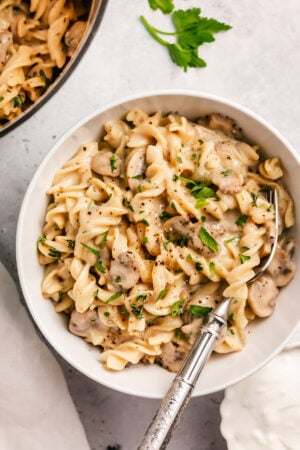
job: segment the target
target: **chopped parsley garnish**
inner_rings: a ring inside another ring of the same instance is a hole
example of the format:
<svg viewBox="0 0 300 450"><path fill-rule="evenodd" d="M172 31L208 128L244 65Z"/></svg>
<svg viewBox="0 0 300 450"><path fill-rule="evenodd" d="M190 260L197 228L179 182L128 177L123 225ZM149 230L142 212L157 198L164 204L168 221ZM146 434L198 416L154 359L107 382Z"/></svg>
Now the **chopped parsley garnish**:
<svg viewBox="0 0 300 450"><path fill-rule="evenodd" d="M46 239L45 237L41 236L37 239L37 246L39 243L43 243Z"/></svg>
<svg viewBox="0 0 300 450"><path fill-rule="evenodd" d="M185 300L183 299L181 299L177 301L170 306L171 316L173 318L177 316L178 315L182 314L184 308L182 306Z"/></svg>
<svg viewBox="0 0 300 450"><path fill-rule="evenodd" d="M131 306L132 313L139 319L142 319L144 317L143 314L143 309L144 309L143 305L140 305L138 306L134 304L129 305Z"/></svg>
<svg viewBox="0 0 300 450"><path fill-rule="evenodd" d="M246 215L242 215L244 214L240 215L238 219L237 219L235 223L239 226L243 227L247 221L248 220L248 216Z"/></svg>
<svg viewBox="0 0 300 450"><path fill-rule="evenodd" d="M69 248L74 249L75 247L75 242L76 241L72 240L69 239L65 241L67 242Z"/></svg>
<svg viewBox="0 0 300 450"><path fill-rule="evenodd" d="M206 216L201 215L203 216L201 216L201 221L204 222L206 221Z"/></svg>
<svg viewBox="0 0 300 450"><path fill-rule="evenodd" d="M244 252L248 251L249 249L250 251L250 248L246 246L242 246L241 248L243 251Z"/></svg>
<svg viewBox="0 0 300 450"><path fill-rule="evenodd" d="M227 320L232 323L234 320L234 312L232 312L228 315L228 319Z"/></svg>
<svg viewBox="0 0 300 450"><path fill-rule="evenodd" d="M157 296L157 301L162 299L163 298L164 298L168 291L167 289L163 289L165 290L161 290L159 293L158 298Z"/></svg>
<svg viewBox="0 0 300 450"><path fill-rule="evenodd" d="M143 174L139 174L137 175L130 177L133 179L143 179Z"/></svg>
<svg viewBox="0 0 300 450"><path fill-rule="evenodd" d="M142 242L144 245L148 243L149 241L148 237L146 236L145 236L142 241Z"/></svg>
<svg viewBox="0 0 300 450"><path fill-rule="evenodd" d="M121 281L121 276L118 275L115 279L114 281L117 283L120 283Z"/></svg>
<svg viewBox="0 0 300 450"><path fill-rule="evenodd" d="M106 311L105 310L104 315L105 317L109 317L110 316L110 312Z"/></svg>
<svg viewBox="0 0 300 450"><path fill-rule="evenodd" d="M118 298L123 295L123 292L121 291L119 292L118 292L109 297L106 301L106 303L108 303Z"/></svg>
<svg viewBox="0 0 300 450"><path fill-rule="evenodd" d="M133 207L128 201L126 197L123 197L122 204L133 212L134 212L134 208Z"/></svg>
<svg viewBox="0 0 300 450"><path fill-rule="evenodd" d="M159 217L163 222L173 217L171 214L164 210L164 212L163 210Z"/></svg>
<svg viewBox="0 0 300 450"><path fill-rule="evenodd" d="M210 273L212 277L215 276L215 264L212 260L209 264L209 267Z"/></svg>
<svg viewBox="0 0 300 450"><path fill-rule="evenodd" d="M232 172L232 170L231 169L227 169L224 171L220 173L226 177L229 176Z"/></svg>
<svg viewBox="0 0 300 450"><path fill-rule="evenodd" d="M2 96L0 96L0 101L1 103L4 99L4 97Z"/></svg>
<svg viewBox="0 0 300 450"><path fill-rule="evenodd" d="M48 256L49 256L55 259L55 260L59 260L61 257L61 252L53 247L50 247L49 250Z"/></svg>
<svg viewBox="0 0 300 450"><path fill-rule="evenodd" d="M110 159L110 163L111 171L114 172L117 168L117 164L116 166L117 159L115 155L113 154Z"/></svg>
<svg viewBox="0 0 300 450"><path fill-rule="evenodd" d="M99 250L96 249L82 242L80 242L81 245L96 256L99 257L100 254Z"/></svg>
<svg viewBox="0 0 300 450"><path fill-rule="evenodd" d="M150 7L154 10L160 9L164 14L168 14L172 12L174 8L174 3L173 5L174 0L148 0Z"/></svg>
<svg viewBox="0 0 300 450"><path fill-rule="evenodd" d="M183 162L180 156L177 156L176 159L178 163L182 164Z"/></svg>
<svg viewBox="0 0 300 450"><path fill-rule="evenodd" d="M250 193L252 200L251 205L253 206L257 206L257 201L258 195L257 195L254 193Z"/></svg>
<svg viewBox="0 0 300 450"><path fill-rule="evenodd" d="M127 317L129 317L129 315L130 315L128 310L123 306L121 306L120 310L121 314L122 314Z"/></svg>
<svg viewBox="0 0 300 450"><path fill-rule="evenodd" d="M239 257L242 264L246 261L251 259L251 256L242 254L239 254Z"/></svg>
<svg viewBox="0 0 300 450"><path fill-rule="evenodd" d="M239 236L235 236L225 241L225 243L230 243L236 239L240 239Z"/></svg>
<svg viewBox="0 0 300 450"><path fill-rule="evenodd" d="M213 308L204 306L196 305L190 305L190 311L194 316L199 317L204 317L208 315L212 310L212 309Z"/></svg>
<svg viewBox="0 0 300 450"><path fill-rule="evenodd" d="M104 274L105 272L106 274L106 270L102 264L102 262L100 261L98 261L95 266L95 269Z"/></svg>
<svg viewBox="0 0 300 450"><path fill-rule="evenodd" d="M51 84L51 80L48 78L43 70L42 71L41 69L39 73L43 81L46 88L47 89L50 85Z"/></svg>
<svg viewBox="0 0 300 450"><path fill-rule="evenodd" d="M202 271L203 269L203 268L200 262L195 260L191 255L192 254L188 254L187 257L187 259L195 263L195 269L198 271Z"/></svg>
<svg viewBox="0 0 300 450"><path fill-rule="evenodd" d="M88 205L88 210L91 210L95 205L95 201L92 199L91 199Z"/></svg>
<svg viewBox="0 0 300 450"><path fill-rule="evenodd" d="M173 177L174 182L175 181L179 180L187 182L186 183L186 187L191 190L191 194L196 200L195 208L200 208L206 205L207 203L207 199L213 197L217 198L216 197L216 193L209 183L203 181L197 182L193 180L189 179L185 177L179 176L175 174Z"/></svg>
<svg viewBox="0 0 300 450"><path fill-rule="evenodd" d="M102 233L102 237L100 243L100 247L103 248L105 247L106 242L109 231L108 229L107 231L106 231Z"/></svg>
<svg viewBox="0 0 300 450"><path fill-rule="evenodd" d="M217 242L206 229L202 226L199 231L199 236L203 244L205 245L211 250L215 252L218 252L218 246L219 244Z"/></svg>
<svg viewBox="0 0 300 450"><path fill-rule="evenodd" d="M177 210L174 202L172 201L170 204L171 208L175 210L176 212Z"/></svg>
<svg viewBox="0 0 300 450"><path fill-rule="evenodd" d="M203 269L203 268L200 262L198 261L196 261L195 264L195 269L198 271L202 271Z"/></svg>
<svg viewBox="0 0 300 450"><path fill-rule="evenodd" d="M141 222L142 223L146 226L149 226L149 222L145 219L142 219Z"/></svg>
<svg viewBox="0 0 300 450"><path fill-rule="evenodd" d="M19 94L12 99L13 102L13 106L14 108L19 107L23 105L23 99L21 95Z"/></svg>
<svg viewBox="0 0 300 450"><path fill-rule="evenodd" d="M148 294L139 294L136 298L137 301L143 301L143 303L146 299Z"/></svg>
<svg viewBox="0 0 300 450"><path fill-rule="evenodd" d="M93 294L94 297L98 297L97 296L99 292L99 289L96 289Z"/></svg>
<svg viewBox="0 0 300 450"><path fill-rule="evenodd" d="M201 8L193 8L185 10L177 10L172 14L172 18L175 28L175 32L165 32L156 28L149 24L145 18L141 16L141 21L148 31L156 41L168 49L172 61L180 67L186 72L188 67L206 67L206 62L198 56L198 47L205 43L212 43L215 39L213 35L221 31L225 31L231 28L231 26L211 18L201 17ZM162 38L160 35L166 35L175 36L177 40L174 44ZM170 3L167 9L164 4L164 9L170 12L172 11ZM151 0L155 2L156 7L158 0Z"/></svg>

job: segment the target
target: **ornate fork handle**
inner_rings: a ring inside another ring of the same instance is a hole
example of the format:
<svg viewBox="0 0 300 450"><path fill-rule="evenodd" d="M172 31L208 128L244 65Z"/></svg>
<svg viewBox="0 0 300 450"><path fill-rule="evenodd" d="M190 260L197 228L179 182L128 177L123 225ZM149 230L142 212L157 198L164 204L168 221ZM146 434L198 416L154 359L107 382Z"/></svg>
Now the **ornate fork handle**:
<svg viewBox="0 0 300 450"><path fill-rule="evenodd" d="M214 312L210 314L208 322L204 327L192 347L182 367L174 379L169 389L162 402L160 407L148 428L138 450L154 450L165 449L178 422L185 408L188 403L199 376L201 372L212 352L217 341L221 336L226 324L228 310L231 298L226 298Z"/></svg>

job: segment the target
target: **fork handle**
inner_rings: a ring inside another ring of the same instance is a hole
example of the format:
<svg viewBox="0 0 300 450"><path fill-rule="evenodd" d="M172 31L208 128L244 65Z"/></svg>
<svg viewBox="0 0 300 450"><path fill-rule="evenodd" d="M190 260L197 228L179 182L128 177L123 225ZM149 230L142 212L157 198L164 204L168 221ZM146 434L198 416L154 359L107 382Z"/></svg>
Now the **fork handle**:
<svg viewBox="0 0 300 450"><path fill-rule="evenodd" d="M192 347L182 367L174 379L157 412L146 432L143 439L137 450L154 450L165 449L178 422L184 410L188 403L197 380L213 350L216 342L219 338L226 324L226 320L212 313L209 318L208 324L199 335Z"/></svg>

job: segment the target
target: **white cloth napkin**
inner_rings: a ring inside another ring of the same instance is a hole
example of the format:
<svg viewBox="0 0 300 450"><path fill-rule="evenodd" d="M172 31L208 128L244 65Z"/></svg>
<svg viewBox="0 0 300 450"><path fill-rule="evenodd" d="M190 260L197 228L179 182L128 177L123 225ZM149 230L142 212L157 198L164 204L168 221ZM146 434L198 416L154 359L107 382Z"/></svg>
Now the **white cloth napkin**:
<svg viewBox="0 0 300 450"><path fill-rule="evenodd" d="M37 335L19 299L19 295L11 277L0 262L0 411L0 450L89 450L89 446L82 426L71 398L61 369L53 356Z"/></svg>

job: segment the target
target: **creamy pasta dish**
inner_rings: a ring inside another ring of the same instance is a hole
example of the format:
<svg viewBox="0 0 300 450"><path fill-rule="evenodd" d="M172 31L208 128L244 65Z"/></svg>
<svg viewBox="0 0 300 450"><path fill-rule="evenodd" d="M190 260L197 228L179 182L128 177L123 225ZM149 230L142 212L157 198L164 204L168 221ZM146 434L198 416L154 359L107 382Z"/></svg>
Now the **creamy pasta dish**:
<svg viewBox="0 0 300 450"><path fill-rule="evenodd" d="M90 2L77 0L1 0L0 5L0 125L12 120L18 116L44 93L57 76L75 50L85 30L88 11Z"/></svg>
<svg viewBox="0 0 300 450"><path fill-rule="evenodd" d="M53 300L57 312L63 312L69 317L69 330L101 349L101 357L106 368L120 370L129 364L156 363L173 372L179 369L207 316L226 295L232 297L226 333L214 350L220 353L239 351L245 346L245 327L256 317L266 317L272 314L279 288L289 283L296 270L291 258L294 247L294 240L283 236L283 231L294 224L293 201L280 181L283 171L278 157L262 160L257 146L252 146L242 140L242 132L230 118L215 113L194 123L177 114L162 115L161 111L150 115L139 109L133 109L121 120L112 120L104 124L104 136L100 142L83 143L74 157L58 171L48 192L50 199L41 236L38 240L39 261L46 267L42 287L43 296ZM268 191L276 187L279 196L280 238L274 259L266 272L252 284L247 285L262 260L270 254L274 237L274 205L268 201Z"/></svg>

